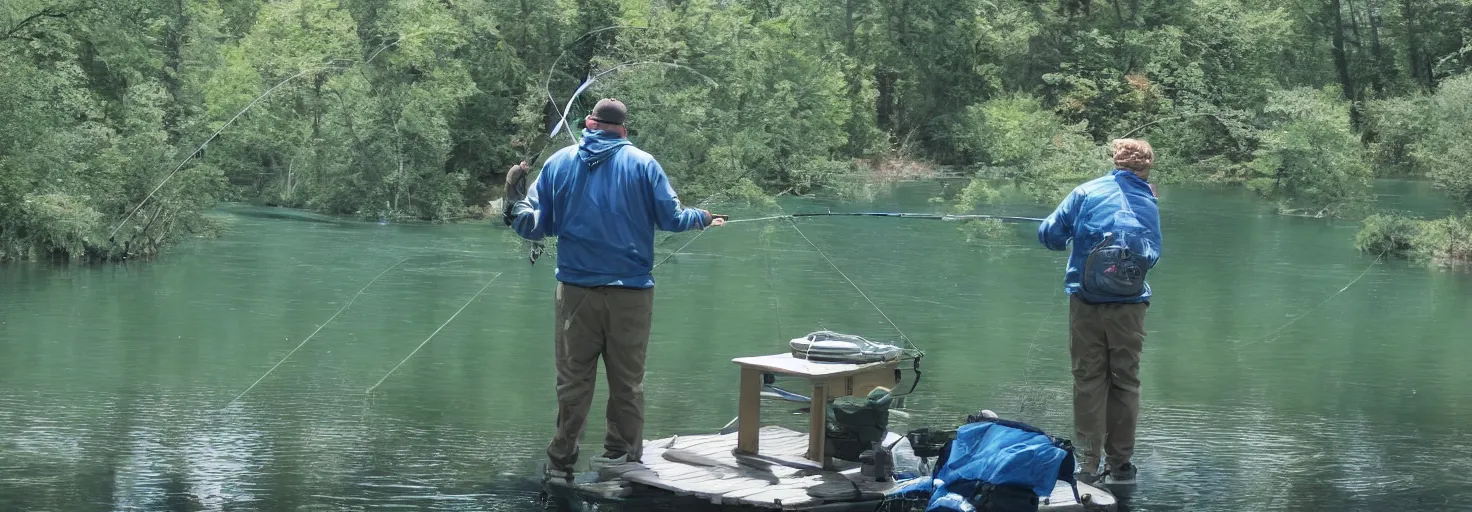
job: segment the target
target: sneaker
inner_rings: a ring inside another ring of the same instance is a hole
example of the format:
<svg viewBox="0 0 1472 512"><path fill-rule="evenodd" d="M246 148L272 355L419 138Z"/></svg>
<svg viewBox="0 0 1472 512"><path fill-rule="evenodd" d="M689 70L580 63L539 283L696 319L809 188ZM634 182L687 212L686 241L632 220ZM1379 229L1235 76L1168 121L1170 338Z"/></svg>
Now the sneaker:
<svg viewBox="0 0 1472 512"><path fill-rule="evenodd" d="M628 462L628 454L620 452L606 451L600 456L592 458L591 464L595 466L609 466L621 464Z"/></svg>
<svg viewBox="0 0 1472 512"><path fill-rule="evenodd" d="M1103 476L1104 475L1087 472L1081 472L1076 473L1075 480L1079 483L1090 485L1096 485Z"/></svg>
<svg viewBox="0 0 1472 512"><path fill-rule="evenodd" d="M1127 484L1134 483L1137 477L1138 468L1131 463L1127 463L1117 468L1115 468L1107 472L1109 483L1114 484Z"/></svg>

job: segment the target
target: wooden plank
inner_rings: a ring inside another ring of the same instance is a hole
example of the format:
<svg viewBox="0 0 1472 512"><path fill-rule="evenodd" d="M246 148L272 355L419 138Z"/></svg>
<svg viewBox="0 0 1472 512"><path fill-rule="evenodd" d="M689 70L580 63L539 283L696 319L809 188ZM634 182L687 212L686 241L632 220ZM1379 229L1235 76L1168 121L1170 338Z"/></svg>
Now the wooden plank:
<svg viewBox="0 0 1472 512"><path fill-rule="evenodd" d="M819 462L802 458L786 457L768 454L757 454L751 455L745 454L741 454L737 457L748 459L751 465L764 464L769 466L784 467L801 471L820 472L824 471L823 465Z"/></svg>
<svg viewBox="0 0 1472 512"><path fill-rule="evenodd" d="M800 455L806 452L808 439L805 433L796 432L779 426L763 427L760 433L760 446L764 447L763 452L772 453L795 453ZM677 448L701 455L714 457L723 453L728 453L739 445L734 436L721 436L691 441L688 446L685 441L681 441Z"/></svg>
<svg viewBox="0 0 1472 512"><path fill-rule="evenodd" d="M1117 505L1116 499L1108 492L1097 487L1082 483L1077 484L1079 496L1087 503L1087 507L1079 504L1074 498L1072 488L1065 482L1058 480L1051 495L1040 501L1039 511L1066 512L1090 510L1113 510Z"/></svg>
<svg viewBox="0 0 1472 512"><path fill-rule="evenodd" d="M826 460L824 455L826 415L827 393L826 387L821 384L815 384L812 391L812 403L810 419L809 441L807 455L809 459L826 465Z"/></svg>
<svg viewBox="0 0 1472 512"><path fill-rule="evenodd" d="M761 389L762 385L762 375L759 370L743 367L741 371L738 420L738 439L737 448L743 452L752 453L758 453L759 445Z"/></svg>
<svg viewBox="0 0 1472 512"><path fill-rule="evenodd" d="M860 373L864 371L878 367L897 367L898 360L859 364L814 362L796 358L789 353L763 356L736 358L731 361L741 366L745 370L756 370L760 372L769 372L810 378L817 377L841 377Z"/></svg>
<svg viewBox="0 0 1472 512"><path fill-rule="evenodd" d="M713 436L694 436L683 438L674 445L665 448L670 449L676 449L693 450L703 446L735 446L731 436Z"/></svg>
<svg viewBox="0 0 1472 512"><path fill-rule="evenodd" d="M801 456L805 455L808 447L808 440L806 434L798 434L802 436L795 439L789 438L763 438L761 445L764 447L761 454L766 455L794 455ZM712 443L702 445L693 449L679 448L685 451L703 456L718 458L722 455L730 455L735 447L733 442L722 444ZM747 455L758 455L754 453Z"/></svg>
<svg viewBox="0 0 1472 512"><path fill-rule="evenodd" d="M862 397L866 396L877 387L882 387L893 391L895 387L895 368L875 368L846 377L827 379L827 390L829 390L829 399L835 399L842 396L855 396Z"/></svg>
<svg viewBox="0 0 1472 512"><path fill-rule="evenodd" d="M751 495L738 499L738 503L762 506L777 506L783 508L787 508L819 503L822 501L807 495L806 489L768 489L763 492Z"/></svg>
<svg viewBox="0 0 1472 512"><path fill-rule="evenodd" d="M828 471L800 470L780 465L742 464L733 453L739 442L739 435L689 436L676 441L675 446L693 443L697 445L695 449L673 448L679 451L671 457L666 457L670 444L655 441L646 444L645 467L636 469L619 468L621 480L660 489L679 495L689 495L716 504L753 506L770 509L801 509L821 504L823 500L809 496L809 489L825 485L841 498L854 498L852 490L856 485L861 490L859 497L882 496L882 492L890 488L892 483L854 481L850 483L849 479L864 479L855 469L845 469L851 474ZM808 463L810 468L818 467L805 459L810 435L778 426L769 426L759 429L759 439L769 450L757 459L765 459L778 454ZM688 452L711 452L707 456L690 457ZM849 492L839 493L840 485ZM857 467L852 464L845 464L846 468ZM742 455L747 461L754 458ZM776 448L786 449L779 453Z"/></svg>

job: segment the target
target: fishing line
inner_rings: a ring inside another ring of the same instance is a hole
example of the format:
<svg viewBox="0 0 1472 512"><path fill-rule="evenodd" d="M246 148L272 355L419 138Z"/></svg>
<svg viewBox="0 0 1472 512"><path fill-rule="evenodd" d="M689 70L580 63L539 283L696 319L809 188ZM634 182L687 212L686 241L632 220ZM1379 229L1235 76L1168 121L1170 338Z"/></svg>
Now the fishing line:
<svg viewBox="0 0 1472 512"><path fill-rule="evenodd" d="M371 285L384 275L401 264L409 260L411 258L404 258L381 272L366 284L326 321L301 342L252 384L228 403L226 407L236 402L255 387L291 356L351 305Z"/></svg>
<svg viewBox="0 0 1472 512"><path fill-rule="evenodd" d="M873 300L869 298L865 292L832 261L825 252L803 233L797 226L795 221L790 223L795 231L806 241L810 244L819 255L841 276L867 301L872 305L876 310L899 334L902 339L914 350L919 350L908 337L888 316Z"/></svg>
<svg viewBox="0 0 1472 512"><path fill-rule="evenodd" d="M594 34L616 29L625 28L646 30L651 27L625 26L614 26L602 27L588 31L563 47L565 49L555 58L548 70L547 77L544 83L544 91L555 110L557 102L550 89L550 82L559 62L572 48L577 43ZM565 124L567 109L570 109L574 99L593 82L585 77L584 81L569 99L566 109L562 110L562 119L558 126ZM574 144L578 142L568 126L568 133ZM549 140L558 130L554 127L549 136Z"/></svg>
<svg viewBox="0 0 1472 512"><path fill-rule="evenodd" d="M1037 351L1037 341L1041 336L1047 323L1052 317L1057 308L1055 302L1060 288L1054 285L1054 291L1049 300L1050 307L1042 320L1038 325L1034 335L1029 342L1027 354L1024 363L1024 370L1022 378L1023 389L1019 395L1019 405L1018 412L1022 413L1026 411L1027 400L1026 391L1034 388L1030 384L1033 371L1032 362L1033 356Z"/></svg>
<svg viewBox="0 0 1472 512"><path fill-rule="evenodd" d="M376 383L365 390L365 394L369 394L381 384L432 339L436 335L462 312L498 278L503 274L497 273L475 294L458 310L407 356Z"/></svg>
<svg viewBox="0 0 1472 512"><path fill-rule="evenodd" d="M782 328L780 296L776 291L774 283L774 268L772 263L771 236L761 237L765 239L766 252L767 280L774 304L775 325L779 340L782 335Z"/></svg>
<svg viewBox="0 0 1472 512"><path fill-rule="evenodd" d="M129 212L109 234L109 240L113 239L117 231L141 209L153 195L165 185L191 159L202 150L226 128L247 111L277 88L292 80L305 74L310 70L305 69L279 82L256 98L218 129L183 160L155 187L150 191L142 201Z"/></svg>
<svg viewBox="0 0 1472 512"><path fill-rule="evenodd" d="M311 68L304 69L272 86L250 102L219 128L212 133L208 138L186 157L126 215L124 219L117 224L109 234L109 240L113 240L115 235L147 202L159 190L192 159L236 120L279 87L293 80L310 72L332 69L344 70L348 68L342 65L343 60L334 60L332 64ZM432 30L407 35L385 44L375 51L367 60L355 65L365 65L372 62L382 51L412 36L437 31Z"/></svg>
<svg viewBox="0 0 1472 512"><path fill-rule="evenodd" d="M1364 277L1379 262L1386 252L1383 252L1371 262L1369 266L1346 285L1319 303L1309 308L1269 334L1262 339L1240 345L1239 348L1245 347L1260 343L1270 343L1278 339L1278 334L1285 329L1312 312L1346 291Z"/></svg>
<svg viewBox="0 0 1472 512"><path fill-rule="evenodd" d="M1024 217L998 216L988 215L952 215L913 213L870 212L843 213L835 212L821 212L819 213L802 213L778 215L749 219L727 220L724 224L732 224L746 222L754 222L781 219L793 219L803 217L842 216L885 217L930 219L950 221L978 219L993 219L1026 222L1042 222L1043 219ZM707 230L703 230L679 248L669 254L653 267L657 267L686 248L702 235ZM697 210L701 205L697 205Z"/></svg>
<svg viewBox="0 0 1472 512"><path fill-rule="evenodd" d="M700 231L697 235L693 237L683 245L669 254L659 262L651 267L651 271L671 258L678 253L682 251L696 240L707 231L710 229L706 228Z"/></svg>
<svg viewBox="0 0 1472 512"><path fill-rule="evenodd" d="M635 66L652 65L659 65L687 70L694 74L703 78L713 87L719 87L719 83L695 69L685 65L659 61L628 61L591 76L585 80L569 99L560 116L559 122L552 130L553 135L566 125L570 137L577 143L567 122L567 115L576 99L584 91L590 87L600 78L621 69L627 69ZM548 92L550 98L550 88Z"/></svg>

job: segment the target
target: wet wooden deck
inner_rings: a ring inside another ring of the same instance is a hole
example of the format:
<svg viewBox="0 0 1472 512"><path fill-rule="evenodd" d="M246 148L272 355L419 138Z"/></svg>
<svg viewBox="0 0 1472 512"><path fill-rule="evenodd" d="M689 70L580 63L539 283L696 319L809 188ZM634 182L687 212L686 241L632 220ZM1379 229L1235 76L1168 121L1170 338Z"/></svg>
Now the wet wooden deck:
<svg viewBox="0 0 1472 512"><path fill-rule="evenodd" d="M858 464L837 460L832 471L818 471L756 461L743 457L741 461L732 453L737 444L737 433L722 435L680 436L646 442L642 464L627 464L602 468L598 474L581 474L573 486L578 492L608 498L617 498L629 495L634 484L663 490L681 496L693 496L714 505L733 505L775 510L803 510L838 502L879 502L896 484L892 482L878 482L861 474ZM802 466L807 451L808 434L777 426L766 426L759 431L762 456L779 458ZM1061 480L1051 496L1041 501L1040 511L1113 510L1114 500L1106 491L1079 483L1079 493L1092 505L1086 508L1075 502L1071 488Z"/></svg>

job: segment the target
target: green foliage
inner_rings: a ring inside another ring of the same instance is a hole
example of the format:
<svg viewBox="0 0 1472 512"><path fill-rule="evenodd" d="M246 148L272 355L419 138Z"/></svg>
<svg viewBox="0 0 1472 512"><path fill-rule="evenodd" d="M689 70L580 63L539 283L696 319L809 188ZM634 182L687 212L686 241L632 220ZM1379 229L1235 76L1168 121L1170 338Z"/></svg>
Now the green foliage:
<svg viewBox="0 0 1472 512"><path fill-rule="evenodd" d="M209 228L199 213L224 197L350 215L441 221L485 215L508 166L524 159L536 161L571 141L562 133L546 138L572 91L588 77L610 70L568 108L572 131L598 97L616 96L630 104L632 139L659 159L686 203L768 201L773 194L833 193L848 199L876 197L894 180L925 178L937 168L961 169L972 179L948 207L964 214L995 200L999 186L1013 186L1046 203L1109 167L1105 146L1119 136L1145 137L1157 148L1154 181L1239 181L1286 205L1326 216L1343 213L1368 200L1369 173L1428 175L1451 194L1472 204L1471 146L1472 58L1465 35L1472 11L1466 0L1318 1L1209 0L1120 2L985 0L880 1L612 0L410 2L403 0L129 0L120 2L13 0L0 8L0 256L111 259L149 255L188 234Z"/></svg>
<svg viewBox="0 0 1472 512"><path fill-rule="evenodd" d="M1409 257L1413 248L1413 240L1418 236L1421 225L1421 221L1398 215L1377 213L1366 218L1361 229L1356 233L1354 244L1358 250L1377 255L1381 254L1394 257Z"/></svg>
<svg viewBox="0 0 1472 512"><path fill-rule="evenodd" d="M1366 219L1362 228L1356 235L1355 244L1358 249L1368 253L1413 259L1444 267L1460 267L1472 265L1472 216L1450 217L1432 220L1420 220L1392 214L1375 214Z"/></svg>
<svg viewBox="0 0 1472 512"><path fill-rule="evenodd" d="M1428 221L1422 225L1412 242L1419 257L1436 265L1450 267L1464 267L1472 264L1472 215L1461 217L1450 217Z"/></svg>
<svg viewBox="0 0 1472 512"><path fill-rule="evenodd" d="M1472 72L1444 82L1430 101L1429 108L1419 111L1421 121L1427 128L1411 152L1417 162L1422 164L1431 178L1454 198L1467 205L1472 205L1472 144Z"/></svg>
<svg viewBox="0 0 1472 512"><path fill-rule="evenodd" d="M173 147L178 139L200 130L197 83L209 74L190 65L212 63L215 10L212 3L187 4L138 1L133 6L110 3L66 3L5 12L0 20L10 21L0 42L0 261L19 258L43 258L63 260L109 260L151 255L186 234L207 227L198 211L213 204L223 191L218 168L193 160L164 182L184 154ZM139 209L138 202L152 193L149 203ZM183 39L200 39L201 44L182 44Z"/></svg>
<svg viewBox="0 0 1472 512"><path fill-rule="evenodd" d="M1366 103L1366 129L1375 139L1366 146L1377 175L1392 176L1420 176L1426 173L1425 165L1414 154L1415 147L1424 139L1436 131L1428 121L1435 118L1428 96L1417 95L1373 100Z"/></svg>
<svg viewBox="0 0 1472 512"><path fill-rule="evenodd" d="M968 220L963 222L960 228L965 235L967 243L980 243L1007 238L1015 235L1015 231L999 220L995 219L982 219L978 220Z"/></svg>
<svg viewBox="0 0 1472 512"><path fill-rule="evenodd" d="M1316 216L1340 214L1367 201L1370 193L1371 170L1363 147L1349 124L1344 105L1335 101L1329 91L1300 88L1275 93L1264 111L1270 116L1273 128L1262 135L1262 144L1249 166L1253 172L1249 187L1271 198L1278 199L1294 208L1306 208Z"/></svg>
<svg viewBox="0 0 1472 512"><path fill-rule="evenodd" d="M990 184L997 179L1008 180L1039 200L1052 200L1081 181L1094 177L1108 169L1109 163L1103 150L1087 133L1087 121L1068 123L1052 111L1046 109L1038 98L1025 95L1010 95L968 107L960 132L965 143L957 145L965 152L973 155L978 167L977 175L958 197L953 209L958 213L967 213L981 205L995 200L997 193Z"/></svg>

